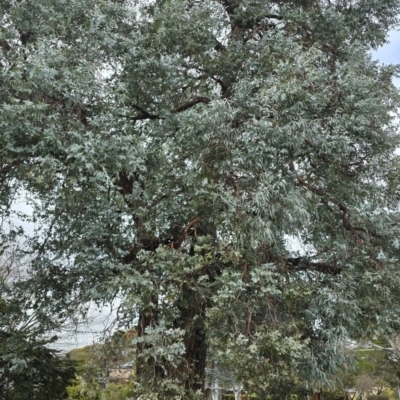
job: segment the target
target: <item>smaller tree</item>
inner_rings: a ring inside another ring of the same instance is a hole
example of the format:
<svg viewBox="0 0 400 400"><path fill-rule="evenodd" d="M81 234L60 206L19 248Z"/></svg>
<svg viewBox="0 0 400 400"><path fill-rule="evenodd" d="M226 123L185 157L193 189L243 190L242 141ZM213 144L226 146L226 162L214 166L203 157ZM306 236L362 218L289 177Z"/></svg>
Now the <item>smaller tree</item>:
<svg viewBox="0 0 400 400"><path fill-rule="evenodd" d="M396 388L395 377L395 371L388 356L387 349L377 344L383 341L375 339L366 343L359 343L349 351L354 355L354 364L352 367L346 366L339 375L339 383L335 390L328 392L328 398L341 398L345 400L364 399L374 396L384 396L389 397L389 394Z"/></svg>
<svg viewBox="0 0 400 400"><path fill-rule="evenodd" d="M119 330L101 344L97 343L93 345L73 350L69 354L71 358L76 362L76 380L67 388L69 399L78 400L124 400L129 397L132 391L132 382L111 382L108 375L111 369L132 359L132 354L135 350L131 343L133 338L136 337L136 329L132 328L126 332Z"/></svg>
<svg viewBox="0 0 400 400"><path fill-rule="evenodd" d="M57 351L48 347L57 339L56 335L50 338L46 334L46 326L38 322L47 320L39 317L37 312L30 308L30 291L16 290L24 273L24 265L20 263L20 259L15 246L4 246L1 250L2 257L0 261L0 399L5 400L61 400L67 397L66 387L68 383L74 376L75 370L73 361L66 357L60 356Z"/></svg>
<svg viewBox="0 0 400 400"><path fill-rule="evenodd" d="M56 351L47 347L49 341L42 340L28 339L22 335L15 334L11 335L6 335L1 331L0 348L0 369L1 373L0 384L0 398L3 400L59 400L67 398L66 388L70 380L74 378L74 365L68 358L59 356Z"/></svg>

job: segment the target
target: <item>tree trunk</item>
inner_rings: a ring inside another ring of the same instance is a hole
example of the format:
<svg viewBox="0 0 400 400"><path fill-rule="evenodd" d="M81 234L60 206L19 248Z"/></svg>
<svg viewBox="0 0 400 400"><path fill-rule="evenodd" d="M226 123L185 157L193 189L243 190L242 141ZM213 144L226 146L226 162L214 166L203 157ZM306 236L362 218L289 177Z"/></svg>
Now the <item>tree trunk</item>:
<svg viewBox="0 0 400 400"><path fill-rule="evenodd" d="M137 329L137 335L139 338L145 336L145 330L150 326L156 326L157 322L157 311L150 309L148 310L144 310L140 313L139 317L139 321ZM145 376L148 368L151 367L152 362L149 359L146 364L141 356L148 345L146 342L138 342L136 352L137 352L136 365L136 375L140 377L141 376ZM149 300L149 304L157 304L157 301L151 296Z"/></svg>
<svg viewBox="0 0 400 400"><path fill-rule="evenodd" d="M185 284L182 290L185 306L180 306L181 314L179 321L176 321L178 326L186 331L186 335L184 341L186 350L185 359L185 363L181 366L182 376L184 380L185 387L195 391L200 390L206 394L205 379L205 373L207 354L207 348L204 321L204 315L205 304L203 299L199 298L198 294Z"/></svg>
<svg viewBox="0 0 400 400"><path fill-rule="evenodd" d="M242 384L235 384L233 387L234 390L235 400L241 400L241 393L243 389L244 388Z"/></svg>
<svg viewBox="0 0 400 400"><path fill-rule="evenodd" d="M180 317L175 321L174 328L184 329L186 333L184 340L185 349L186 349L184 360L178 367L172 367L167 361L150 359L144 362L141 356L146 347L152 345L145 342L139 342L137 345L137 352L136 373L138 377L145 380L152 379L162 379L166 377L178 379L183 387L189 390L196 391L201 390L206 397L207 391L205 383L205 371L207 355L207 348L204 321L204 311L205 305L202 299L188 286L184 285L182 297L182 306L180 306ZM138 337L144 337L146 328L157 325L157 311L149 309L144 311L140 314L137 332ZM148 303L157 304L156 298L151 298Z"/></svg>

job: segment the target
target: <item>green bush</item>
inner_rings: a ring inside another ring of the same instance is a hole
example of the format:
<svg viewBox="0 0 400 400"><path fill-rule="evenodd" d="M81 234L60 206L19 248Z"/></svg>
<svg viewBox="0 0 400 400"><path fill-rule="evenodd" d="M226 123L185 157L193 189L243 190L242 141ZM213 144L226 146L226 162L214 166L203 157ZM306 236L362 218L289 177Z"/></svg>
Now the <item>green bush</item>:
<svg viewBox="0 0 400 400"><path fill-rule="evenodd" d="M375 395L373 394L367 396L367 400L389 400L389 396L384 394Z"/></svg>
<svg viewBox="0 0 400 400"><path fill-rule="evenodd" d="M119 385L118 384L110 383L107 389L103 394L102 400L125 400L131 396L132 396L133 384Z"/></svg>

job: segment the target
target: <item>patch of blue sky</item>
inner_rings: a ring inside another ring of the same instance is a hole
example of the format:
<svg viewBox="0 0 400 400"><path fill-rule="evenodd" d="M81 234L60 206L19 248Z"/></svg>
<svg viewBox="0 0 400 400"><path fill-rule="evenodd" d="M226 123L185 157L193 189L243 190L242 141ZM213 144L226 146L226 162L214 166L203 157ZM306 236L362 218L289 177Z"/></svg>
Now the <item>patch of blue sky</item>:
<svg viewBox="0 0 400 400"><path fill-rule="evenodd" d="M373 58L380 61L384 64L400 64L400 31L390 31L388 39L388 43L377 50L377 51L373 52ZM396 78L394 81L397 87L400 87L400 78Z"/></svg>

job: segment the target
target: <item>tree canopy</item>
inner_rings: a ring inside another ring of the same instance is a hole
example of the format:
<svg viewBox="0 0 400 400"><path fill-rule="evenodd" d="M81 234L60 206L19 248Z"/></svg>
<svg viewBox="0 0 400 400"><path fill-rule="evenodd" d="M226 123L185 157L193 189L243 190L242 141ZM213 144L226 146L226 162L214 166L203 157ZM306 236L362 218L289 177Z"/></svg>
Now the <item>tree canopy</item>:
<svg viewBox="0 0 400 400"><path fill-rule="evenodd" d="M137 0L1 0L0 5L0 199L3 218L12 218L14 200L23 192L29 199L36 231L27 237L24 249L31 256L30 275L20 288L30 286L34 292L29 307L57 320L85 310L89 301L100 305L119 300L118 322L121 327L137 327L135 391L147 399L193 398L207 396L211 369L227 369L249 390L260 394L298 391L297 381L310 388L332 382L338 368L345 362L344 343L377 331L391 333L399 330L399 199L398 122L399 94L391 79L400 72L397 66L384 66L371 59L371 50L385 42L388 30L395 26L400 9L399 0ZM15 233L6 225L3 234Z"/></svg>

